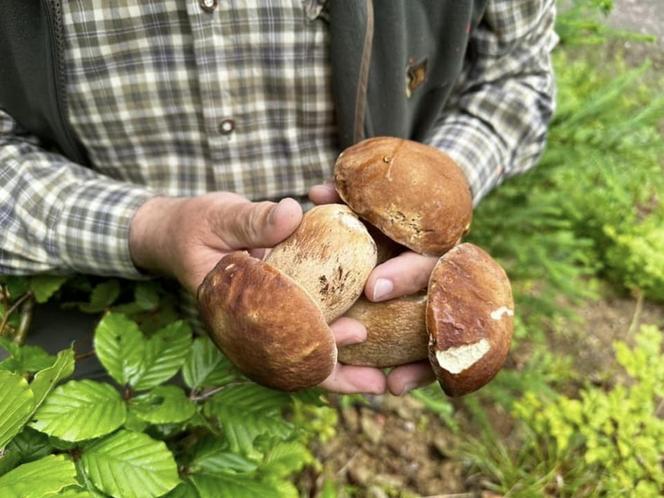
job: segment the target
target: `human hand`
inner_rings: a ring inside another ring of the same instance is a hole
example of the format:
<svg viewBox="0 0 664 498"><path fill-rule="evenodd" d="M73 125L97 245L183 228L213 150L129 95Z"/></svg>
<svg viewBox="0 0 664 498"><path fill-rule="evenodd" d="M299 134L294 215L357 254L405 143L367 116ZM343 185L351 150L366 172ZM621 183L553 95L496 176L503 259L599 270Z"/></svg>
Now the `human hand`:
<svg viewBox="0 0 664 498"><path fill-rule="evenodd" d="M399 255L377 266L370 275L365 285L365 294L369 300L376 302L383 301L415 293L427 287L429 277L437 261L437 257L423 256L408 250ZM387 387L392 394L402 395L413 389L431 383L436 379L428 360L399 366L391 370L387 377ZM339 202L340 199L332 184L321 184L311 188L309 194L310 200L316 204ZM357 327L360 322L344 317L344 321L337 328L352 327ZM344 334L340 329L337 334Z"/></svg>
<svg viewBox="0 0 664 498"><path fill-rule="evenodd" d="M135 265L143 270L176 278L194 296L203 279L225 254L237 250L246 250L255 255L260 255L263 249L272 247L286 238L296 229L302 218L301 205L291 198L282 199L279 203L267 202L251 202L238 194L220 192L185 198L159 197L151 199L139 208L132 221L130 229L130 252Z"/></svg>
<svg viewBox="0 0 664 498"><path fill-rule="evenodd" d="M302 218L301 206L292 199L284 199L278 203L266 202L255 203L235 194L222 192L189 198L157 197L145 203L134 216L130 231L130 249L135 265L144 270L177 278L188 291L195 294L201 282L224 255L235 250L245 249L260 257L263 249L272 247L286 238L296 229ZM348 366L337 364L329 377L320 385L326 390L343 393L383 393L386 389L386 379L382 371L373 368ZM358 322L342 318L330 324L338 346L360 342L366 339L366 329Z"/></svg>

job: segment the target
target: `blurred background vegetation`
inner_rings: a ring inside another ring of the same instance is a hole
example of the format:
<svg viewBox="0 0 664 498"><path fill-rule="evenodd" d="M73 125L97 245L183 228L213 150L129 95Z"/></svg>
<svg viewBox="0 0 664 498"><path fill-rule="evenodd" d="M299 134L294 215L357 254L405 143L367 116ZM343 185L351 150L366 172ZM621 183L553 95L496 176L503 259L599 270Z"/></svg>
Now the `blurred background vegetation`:
<svg viewBox="0 0 664 498"><path fill-rule="evenodd" d="M650 37L608 27L605 16L613 9L611 0L563 1L556 29L562 39L554 55L558 86L558 106L544 156L535 170L505 183L485 200L477 210L470 240L487 249L506 269L512 281L518 310L514 345L505 369L484 390L459 400L445 399L437 386L421 389L406 398L345 396L322 397L314 391L293 395L276 393L244 381L203 337L183 345L168 368L182 377L182 394L161 385L167 378L125 377L101 361L120 386L124 384L123 401L128 415L94 433L65 440L63 429L44 423L3 435L9 443L0 456L0 483L20 480L29 467L50 458L63 466L60 483L48 491L23 496L123 496L103 473L114 476L139 496L157 496L170 489L168 496L202 498L209 496L252 497L495 497L658 497L664 495L664 213L664 55ZM23 344L33 302L58 301L90 313L107 312L95 337L131 327L138 343L168 335L179 323L176 299L167 286L96 279L39 277L2 279L0 345L10 356L0 363L0 378L21 375L35 387L36 374L65 361ZM159 457L178 470L177 476L153 475L147 467L140 471L155 485L151 488L109 464L105 471L91 471L91 461L103 461L102 443L123 438L140 449L163 441L169 451ZM188 413L159 404L186 394ZM82 386L71 381L60 388L81 391ZM76 463L68 472L64 460ZM655 56L651 63L642 54Z"/></svg>

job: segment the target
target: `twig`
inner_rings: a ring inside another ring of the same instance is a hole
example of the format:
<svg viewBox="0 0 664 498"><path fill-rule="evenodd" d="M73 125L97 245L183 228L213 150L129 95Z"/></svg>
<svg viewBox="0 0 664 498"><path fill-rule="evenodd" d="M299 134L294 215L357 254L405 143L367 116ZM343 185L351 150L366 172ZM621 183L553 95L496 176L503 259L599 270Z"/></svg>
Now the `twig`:
<svg viewBox="0 0 664 498"><path fill-rule="evenodd" d="M30 326L32 321L34 306L34 299L31 298L25 301L21 307L21 314L19 326L16 334L14 338L14 342L20 345L24 344L27 337Z"/></svg>
<svg viewBox="0 0 664 498"><path fill-rule="evenodd" d="M222 386L204 392L200 394L196 394L193 391L188 398L193 401L200 401L205 400L222 391L227 388L236 385L240 385L248 383L240 380L235 382L231 382Z"/></svg>
<svg viewBox="0 0 664 498"><path fill-rule="evenodd" d="M664 406L664 399L662 399L659 404L655 411L655 418L658 418L660 414L660 412Z"/></svg>
<svg viewBox="0 0 664 498"><path fill-rule="evenodd" d="M336 473L337 476L342 476L345 472L351 465L359 454L359 450L356 450L353 454L348 460Z"/></svg>
<svg viewBox="0 0 664 498"><path fill-rule="evenodd" d="M627 338L631 338L634 334L636 330L639 325L642 311L643 307L643 303L644 299L643 294L638 288L635 292L636 294L636 303L634 312L627 332Z"/></svg>
<svg viewBox="0 0 664 498"><path fill-rule="evenodd" d="M472 493L456 493L452 494L446 494L430 495L422 497L423 498L473 498L475 495Z"/></svg>
<svg viewBox="0 0 664 498"><path fill-rule="evenodd" d="M3 335L6 326L10 317L22 303L26 301L27 299L32 297L32 292L28 292L19 298L7 311L4 315L1 323L0 324L0 336Z"/></svg>
<svg viewBox="0 0 664 498"><path fill-rule="evenodd" d="M95 355L95 351L94 350L92 351L86 352L75 356L75 361L77 361L91 357Z"/></svg>

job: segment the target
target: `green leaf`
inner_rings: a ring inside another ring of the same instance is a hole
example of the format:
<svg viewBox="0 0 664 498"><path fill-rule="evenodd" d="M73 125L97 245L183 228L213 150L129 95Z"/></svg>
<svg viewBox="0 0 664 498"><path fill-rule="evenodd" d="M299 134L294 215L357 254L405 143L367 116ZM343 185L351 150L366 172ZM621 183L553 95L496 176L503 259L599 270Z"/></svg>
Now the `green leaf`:
<svg viewBox="0 0 664 498"><path fill-rule="evenodd" d="M73 349L70 349L59 352L53 363L47 368L38 372L35 376L30 386L35 396L35 402L33 412L37 410L41 405L43 401L53 389L58 382L68 377L74 372L75 366L75 359Z"/></svg>
<svg viewBox="0 0 664 498"><path fill-rule="evenodd" d="M275 489L272 484L256 481L255 477L244 475L221 474L215 476L196 474L189 478L202 498L280 498L281 494Z"/></svg>
<svg viewBox="0 0 664 498"><path fill-rule="evenodd" d="M66 441L74 442L94 438L110 433L119 427L126 419L126 407L118 392L111 385L88 380L81 381L71 381L57 388L46 400L42 407L36 412L35 417L31 425L35 429Z"/></svg>
<svg viewBox="0 0 664 498"><path fill-rule="evenodd" d="M94 496L90 493L84 489L79 487L75 487L73 488L69 488L58 493L53 495L49 495L43 498L94 498Z"/></svg>
<svg viewBox="0 0 664 498"><path fill-rule="evenodd" d="M182 321L177 321L163 328L153 335L145 344L141 367L130 379L130 384L137 390L145 390L150 389L164 382L174 376L182 366L189 351L192 340L192 333L189 325Z"/></svg>
<svg viewBox="0 0 664 498"><path fill-rule="evenodd" d="M156 309L159 305L159 297L157 285L153 282L141 282L136 285L134 292L135 300L136 305L142 310L149 311Z"/></svg>
<svg viewBox="0 0 664 498"><path fill-rule="evenodd" d="M30 288L34 295L35 299L38 303L44 303L49 300L52 295L59 290L62 285L64 284L68 277L64 276L38 275L31 278L30 283Z"/></svg>
<svg viewBox="0 0 664 498"><path fill-rule="evenodd" d="M138 396L131 400L130 406L130 410L140 419L153 424L180 423L185 421L192 417L196 412L196 407L194 403L188 399L183 391L180 387L171 385L165 386L158 386L150 392L143 395Z"/></svg>
<svg viewBox="0 0 664 498"><path fill-rule="evenodd" d="M206 438L197 446L194 457L188 466L190 472L197 474L206 474L215 475L221 473L249 473L257 470L257 464L240 455L228 451L227 444L222 440L211 438Z"/></svg>
<svg viewBox="0 0 664 498"><path fill-rule="evenodd" d="M96 285L91 293L89 303L82 303L79 307L81 311L88 313L97 313L108 309L118 297L120 293L120 285L118 281L119 280L111 279Z"/></svg>
<svg viewBox="0 0 664 498"><path fill-rule="evenodd" d="M306 465L314 462L314 458L305 445L296 441L281 442L279 441L272 441L269 449L266 451L263 463L260 467L261 472L276 477L285 478L299 471Z"/></svg>
<svg viewBox="0 0 664 498"><path fill-rule="evenodd" d="M253 446L254 439L258 436L265 434L285 439L293 433L293 426L282 417L281 410L290 404L290 396L286 393L265 388L252 383L230 386L214 396L206 403L204 410L207 415L216 417L223 426L224 433L230 445L231 451L243 454L251 458L259 458L260 454Z"/></svg>
<svg viewBox="0 0 664 498"><path fill-rule="evenodd" d="M4 448L7 443L17 434L18 434L29 419L34 405L34 396L26 380L19 375L6 371L0 371L0 449Z"/></svg>
<svg viewBox="0 0 664 498"><path fill-rule="evenodd" d="M2 493L2 498L39 498L58 492L64 488L76 484L76 470L74 464L63 455L49 455L39 460L21 465L0 478L0 489Z"/></svg>
<svg viewBox="0 0 664 498"><path fill-rule="evenodd" d="M115 313L107 313L96 328L94 340L95 351L99 360L113 379L122 385L128 384L130 379L135 377L140 370L145 346L143 337L136 323L121 314Z"/></svg>
<svg viewBox="0 0 664 498"><path fill-rule="evenodd" d="M7 452L14 452L20 456L20 460L24 462L38 459L48 455L53 449L47 436L28 427L26 427L23 431L16 436L8 445L6 449Z"/></svg>
<svg viewBox="0 0 664 498"><path fill-rule="evenodd" d="M26 293L30 290L30 277L8 276L1 277L9 293L11 301L14 301L22 295Z"/></svg>
<svg viewBox="0 0 664 498"><path fill-rule="evenodd" d="M0 476L7 473L18 465L21 461L20 455L16 452L5 450L0 457Z"/></svg>
<svg viewBox="0 0 664 498"><path fill-rule="evenodd" d="M10 370L20 374L35 372L51 366L55 360L54 356L50 355L40 347L36 346L26 345L20 346L6 338L0 337L0 347L6 350L11 356L0 363L0 369Z"/></svg>
<svg viewBox="0 0 664 498"><path fill-rule="evenodd" d="M82 457L83 468L96 487L108 494L125 498L149 498L162 495L174 488L179 482L177 467L172 455L163 442L155 441L145 434L125 431L121 431L95 443L85 450Z"/></svg>
<svg viewBox="0 0 664 498"><path fill-rule="evenodd" d="M227 358L226 359L208 337L201 337L194 340L192 347L183 367L182 372L185 383L192 389L198 389L206 387L214 387L225 384L239 377Z"/></svg>
<svg viewBox="0 0 664 498"><path fill-rule="evenodd" d="M200 495L194 486L189 480L185 480L179 484L179 485L166 495L165 494L164 498L201 498Z"/></svg>

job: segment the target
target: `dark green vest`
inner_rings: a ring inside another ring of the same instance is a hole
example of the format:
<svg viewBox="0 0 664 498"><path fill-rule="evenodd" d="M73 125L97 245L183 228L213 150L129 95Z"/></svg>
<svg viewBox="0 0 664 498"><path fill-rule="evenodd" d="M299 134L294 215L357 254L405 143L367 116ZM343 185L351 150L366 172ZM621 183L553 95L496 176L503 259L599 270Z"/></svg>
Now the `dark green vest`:
<svg viewBox="0 0 664 498"><path fill-rule="evenodd" d="M340 150L366 137L384 135L422 140L444 105L466 57L472 57L468 50L469 36L483 14L487 0L337 0L329 0L332 82L337 118ZM64 52L60 0L0 0L0 107L14 117L22 127L79 164L88 164L86 152L68 124L63 57Z"/></svg>

